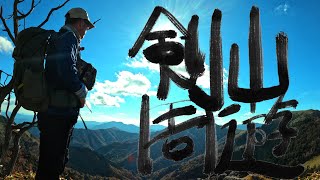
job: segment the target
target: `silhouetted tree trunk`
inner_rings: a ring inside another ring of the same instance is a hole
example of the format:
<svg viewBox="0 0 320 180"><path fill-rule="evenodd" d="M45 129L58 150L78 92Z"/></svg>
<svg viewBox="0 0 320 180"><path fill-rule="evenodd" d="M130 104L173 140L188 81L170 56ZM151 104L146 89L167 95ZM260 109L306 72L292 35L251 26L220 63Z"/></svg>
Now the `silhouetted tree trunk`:
<svg viewBox="0 0 320 180"><path fill-rule="evenodd" d="M6 109L6 113L5 122L6 122L5 129L5 135L4 142L0 142L1 147L0 148L0 165L2 165L0 176L4 177L11 174L19 154L20 147L19 143L21 138L25 131L26 131L32 127L37 123L36 118L36 112L34 112L34 117L32 122L24 122L20 124L14 124L15 117L19 110L21 106L18 102L9 116L8 112L10 104L10 94L13 88L14 76L11 76L11 80L6 84L0 87L0 106L5 100L9 102ZM14 0L13 5L13 11L9 14L8 19L4 17L3 7L1 5L0 12L0 17L2 24L4 28L3 31L7 32L8 35L13 44L15 44L15 40L19 32L20 22L22 19L24 21L41 2L40 0L35 4L35 0L31 0L30 9L25 13L20 9L18 7L19 4L24 2L24 0ZM65 6L70 0L65 0L62 4L58 6L51 9L48 14L44 21L39 24L38 27L41 27L47 23L51 16L53 12ZM8 20L13 20L12 27L10 28L7 23ZM7 153L10 149L12 154ZM9 162L5 161L5 159L9 159ZM25 28L25 22L23 28ZM0 69L1 73L3 71Z"/></svg>

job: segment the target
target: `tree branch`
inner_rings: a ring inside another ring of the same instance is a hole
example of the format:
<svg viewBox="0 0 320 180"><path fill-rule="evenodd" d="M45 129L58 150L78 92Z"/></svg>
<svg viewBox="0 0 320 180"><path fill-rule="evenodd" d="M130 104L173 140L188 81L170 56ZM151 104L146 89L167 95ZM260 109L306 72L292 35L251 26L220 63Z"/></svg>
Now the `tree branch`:
<svg viewBox="0 0 320 180"><path fill-rule="evenodd" d="M13 142L13 146L11 156L11 158L8 164L5 172L4 173L6 176L11 174L18 157L19 152L20 148L20 140L21 136L18 132L17 134L14 134Z"/></svg>
<svg viewBox="0 0 320 180"><path fill-rule="evenodd" d="M18 16L17 19L20 20L25 18L29 15L30 15L32 11L33 11L36 6L40 4L41 0L39 0L39 1L36 5L34 1L35 0L32 0L31 6L30 9L26 14L22 13L18 10L18 13L22 16Z"/></svg>
<svg viewBox="0 0 320 180"><path fill-rule="evenodd" d="M13 125L11 126L12 130L18 130L19 134L20 133L22 132L22 133L27 130L34 126L36 123L37 125L36 116L36 112L34 112L34 116L32 122L25 122L15 125Z"/></svg>
<svg viewBox="0 0 320 180"><path fill-rule="evenodd" d="M21 128L21 129L19 133L23 134L23 133L33 127L34 127L34 125L38 122L34 122L30 123L28 126Z"/></svg>
<svg viewBox="0 0 320 180"><path fill-rule="evenodd" d="M13 13L12 15L10 15L6 18L4 19L7 20L8 20L12 18L13 17Z"/></svg>
<svg viewBox="0 0 320 180"><path fill-rule="evenodd" d="M49 19L53 12L61 8L67 3L71 0L66 0L63 4L51 9L46 18L38 27L41 27L48 22Z"/></svg>
<svg viewBox="0 0 320 180"><path fill-rule="evenodd" d="M5 28L5 30L9 36L12 42L15 44L15 39L10 30L8 26L7 25L5 18L3 16L3 9L1 5L0 12L0 18Z"/></svg>
<svg viewBox="0 0 320 180"><path fill-rule="evenodd" d="M10 97L11 99L10 95L11 96L10 92L8 96L8 101L6 111L6 113L5 113L8 120L9 120L9 116L8 113L10 105Z"/></svg>
<svg viewBox="0 0 320 180"><path fill-rule="evenodd" d="M23 13L18 10L16 11L21 15L23 15Z"/></svg>
<svg viewBox="0 0 320 180"><path fill-rule="evenodd" d="M13 80L11 79L9 83L6 85L2 87L0 87L0 105L2 104L6 96L10 93L13 88Z"/></svg>
<svg viewBox="0 0 320 180"><path fill-rule="evenodd" d="M5 171L6 175L7 175L11 174L18 158L20 148L20 140L23 134L32 127L33 127L34 123L31 123L29 126L21 128L18 132L14 132L13 130L14 135L13 142L14 145L12 149L11 159L7 167L8 167L6 173Z"/></svg>
<svg viewBox="0 0 320 180"><path fill-rule="evenodd" d="M16 0L15 0L13 6L13 23L14 33L14 37L17 37L18 33L19 22L18 15L18 4L24 1Z"/></svg>
<svg viewBox="0 0 320 180"><path fill-rule="evenodd" d="M13 110L10 116L8 124L9 123L11 127L11 124L13 124L15 117L21 107L21 106L18 102L18 106L17 104L16 106Z"/></svg>
<svg viewBox="0 0 320 180"><path fill-rule="evenodd" d="M20 129L24 128L24 126L28 125L32 125L35 123L29 122L24 122L16 125L12 125L12 129Z"/></svg>
<svg viewBox="0 0 320 180"><path fill-rule="evenodd" d="M34 112L34 114L34 115L32 123L38 123L36 122L37 116L36 112Z"/></svg>
<svg viewBox="0 0 320 180"><path fill-rule="evenodd" d="M9 120L8 118L8 122L6 122L5 133L4 143L2 144L0 156L1 165L4 162L4 158L7 154L7 152L9 148L10 143L12 135L12 130L11 125L13 122L15 118L15 117L19 110L21 106L19 103L18 104L13 110L11 114Z"/></svg>

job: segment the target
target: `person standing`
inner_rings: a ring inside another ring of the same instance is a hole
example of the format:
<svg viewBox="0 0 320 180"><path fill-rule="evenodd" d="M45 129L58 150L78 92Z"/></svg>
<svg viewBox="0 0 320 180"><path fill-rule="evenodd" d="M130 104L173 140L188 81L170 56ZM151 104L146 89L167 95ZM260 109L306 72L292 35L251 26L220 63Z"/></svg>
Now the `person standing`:
<svg viewBox="0 0 320 180"><path fill-rule="evenodd" d="M47 54L45 67L46 71L46 79L49 91L49 106L47 110L43 112L39 112L37 116L38 120L38 127L40 131L40 141L38 169L37 170L35 180L57 180L64 170L65 166L68 161L68 149L74 126L78 118L80 108L84 107L88 90L79 78L76 66L77 60L80 56L79 54L80 48L80 43L88 30L94 27L93 23L90 22L88 14L83 8L73 8L65 14L65 25L58 31L58 36L50 41L47 50Z"/></svg>

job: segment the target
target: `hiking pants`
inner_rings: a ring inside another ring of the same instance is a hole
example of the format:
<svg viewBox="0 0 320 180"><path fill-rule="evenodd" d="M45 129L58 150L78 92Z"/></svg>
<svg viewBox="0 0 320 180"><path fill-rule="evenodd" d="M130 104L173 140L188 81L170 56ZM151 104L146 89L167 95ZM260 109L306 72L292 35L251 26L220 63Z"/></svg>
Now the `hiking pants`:
<svg viewBox="0 0 320 180"><path fill-rule="evenodd" d="M60 116L53 116L48 114L48 111L43 113L38 113L38 127L40 131L40 139L39 158L38 167L35 180L58 180L60 175L63 173L65 166L68 161L68 148L70 143L70 139L72 135L73 127L76 122L78 117L77 114L72 114Z"/></svg>

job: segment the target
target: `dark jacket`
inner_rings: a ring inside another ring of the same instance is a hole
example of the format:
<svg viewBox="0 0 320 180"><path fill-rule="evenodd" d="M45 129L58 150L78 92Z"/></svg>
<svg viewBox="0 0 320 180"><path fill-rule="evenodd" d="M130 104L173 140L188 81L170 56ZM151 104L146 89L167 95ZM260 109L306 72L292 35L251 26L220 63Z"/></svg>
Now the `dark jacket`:
<svg viewBox="0 0 320 180"><path fill-rule="evenodd" d="M47 54L45 66L46 72L46 77L50 91L49 95L50 97L50 101L48 111L49 114L66 115L72 113L77 113L79 109L80 98L86 98L86 89L84 85L80 80L78 76L76 65L79 52L79 41L75 33L68 28L67 29L63 27L60 30L57 37L55 37L51 40L47 50Z"/></svg>

